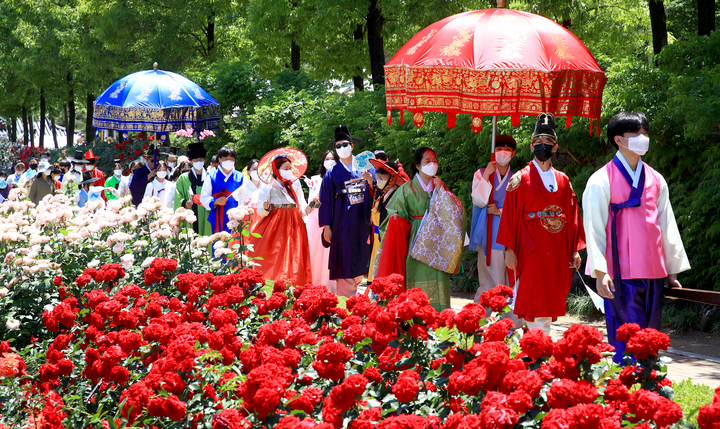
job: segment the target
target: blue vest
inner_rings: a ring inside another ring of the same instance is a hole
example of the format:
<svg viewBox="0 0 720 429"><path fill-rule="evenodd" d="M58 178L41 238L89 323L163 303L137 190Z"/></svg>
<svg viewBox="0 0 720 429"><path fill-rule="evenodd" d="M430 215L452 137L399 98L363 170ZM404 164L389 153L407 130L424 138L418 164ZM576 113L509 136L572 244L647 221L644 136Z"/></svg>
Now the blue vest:
<svg viewBox="0 0 720 429"><path fill-rule="evenodd" d="M243 182L243 174L237 170L233 170L229 177L226 177L219 168L208 175L212 186L212 196L222 192L233 192L241 186ZM239 203L232 196L228 196L224 209L223 218L219 227L218 231L223 231L231 232L227 225L229 220L227 214L228 210L238 207ZM216 232L216 218L218 215L218 206L213 206L209 212L208 221L210 223L212 232Z"/></svg>
<svg viewBox="0 0 720 429"><path fill-rule="evenodd" d="M488 216L487 207L481 208L473 205L471 229L469 239L469 248L472 250L480 251L479 247L483 247L483 250L487 248L487 224ZM512 171L508 169L503 186L500 189L494 189L493 196L493 202L498 209L503 207L507 185L512 175ZM504 250L504 247L496 242L500 221L500 216L493 214L492 249L499 250ZM498 186L498 174L495 172L495 188Z"/></svg>

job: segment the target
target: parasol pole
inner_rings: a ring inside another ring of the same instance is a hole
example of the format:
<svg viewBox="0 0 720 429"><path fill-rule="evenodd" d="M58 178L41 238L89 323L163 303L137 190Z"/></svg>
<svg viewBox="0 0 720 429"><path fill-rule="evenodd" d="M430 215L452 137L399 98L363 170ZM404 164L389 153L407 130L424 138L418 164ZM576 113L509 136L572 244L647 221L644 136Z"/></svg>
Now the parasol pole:
<svg viewBox="0 0 720 429"><path fill-rule="evenodd" d="M493 215L488 212L486 247L486 265L489 266L491 262L492 239L493 225ZM495 162L495 148L497 129L497 116L493 116L492 127L491 150L491 162ZM494 195L494 183L495 173L493 173L489 180L491 187L490 195L488 201L488 205L492 203Z"/></svg>

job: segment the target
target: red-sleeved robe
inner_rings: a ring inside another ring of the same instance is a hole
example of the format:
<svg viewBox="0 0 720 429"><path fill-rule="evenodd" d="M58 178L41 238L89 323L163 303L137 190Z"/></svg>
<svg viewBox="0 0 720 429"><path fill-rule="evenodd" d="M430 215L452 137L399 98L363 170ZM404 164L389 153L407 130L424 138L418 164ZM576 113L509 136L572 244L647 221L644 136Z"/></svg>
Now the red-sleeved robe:
<svg viewBox="0 0 720 429"><path fill-rule="evenodd" d="M497 242L514 251L518 259L517 273L519 281L514 313L525 320L532 321L537 317L552 317L553 321L566 314L566 298L571 286L573 270L570 266L573 253L585 248L585 236L576 196L568 178L564 173L552 169L559 189L551 193L545 187L535 165L529 164L513 176L508 184L498 233Z"/></svg>
<svg viewBox="0 0 720 429"><path fill-rule="evenodd" d="M91 177L95 178L95 177L99 179L99 180L93 183L92 186L103 186L104 188L105 182L105 176L103 172L96 167L91 172L90 170ZM107 199L105 195L105 191L104 190L101 194L103 200L107 201Z"/></svg>

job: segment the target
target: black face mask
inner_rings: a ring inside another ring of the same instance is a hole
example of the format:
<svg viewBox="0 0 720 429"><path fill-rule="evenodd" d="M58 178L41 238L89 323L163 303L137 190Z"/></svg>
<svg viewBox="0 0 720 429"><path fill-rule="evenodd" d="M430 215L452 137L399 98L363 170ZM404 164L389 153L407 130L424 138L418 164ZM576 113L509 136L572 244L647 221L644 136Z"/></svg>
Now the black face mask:
<svg viewBox="0 0 720 429"><path fill-rule="evenodd" d="M549 160L552 156L552 150L554 146L553 144L536 144L533 148L533 153L538 160L542 162Z"/></svg>
<svg viewBox="0 0 720 429"><path fill-rule="evenodd" d="M38 166L37 164L30 164L30 169L35 170L37 170Z"/></svg>

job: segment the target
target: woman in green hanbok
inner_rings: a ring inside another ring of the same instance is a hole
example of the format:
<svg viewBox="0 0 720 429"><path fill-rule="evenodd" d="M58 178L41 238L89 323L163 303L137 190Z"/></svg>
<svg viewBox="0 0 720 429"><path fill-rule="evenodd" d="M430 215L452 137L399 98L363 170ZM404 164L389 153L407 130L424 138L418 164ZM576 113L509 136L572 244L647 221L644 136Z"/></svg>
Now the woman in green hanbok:
<svg viewBox="0 0 720 429"><path fill-rule="evenodd" d="M436 187L447 188L444 182L437 176L438 164L435 153L429 148L423 147L415 151L411 167L413 178L410 182L403 184L395 193L387 205L387 217L381 226L381 234L384 234L391 216L399 216L410 221L411 229L408 239L408 249L412 248L424 217L429 209L432 195ZM431 305L439 311L450 307L450 274L427 265L412 258L408 255L406 259L406 288L419 288L428 295ZM463 213L462 208L459 212L459 219L447 219L448 222L463 225ZM441 242L444 237L436 237Z"/></svg>

